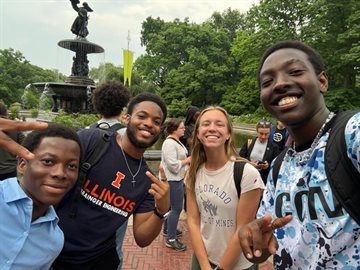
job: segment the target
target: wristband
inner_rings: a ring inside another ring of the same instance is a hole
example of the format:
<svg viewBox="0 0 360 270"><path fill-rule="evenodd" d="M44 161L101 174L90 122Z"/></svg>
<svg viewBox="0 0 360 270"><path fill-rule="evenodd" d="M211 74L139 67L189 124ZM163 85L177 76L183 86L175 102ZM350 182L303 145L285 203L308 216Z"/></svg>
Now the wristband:
<svg viewBox="0 0 360 270"><path fill-rule="evenodd" d="M165 216L161 214L157 209L158 208L154 208L154 210L153 210L155 215L161 219L165 218L163 217Z"/></svg>

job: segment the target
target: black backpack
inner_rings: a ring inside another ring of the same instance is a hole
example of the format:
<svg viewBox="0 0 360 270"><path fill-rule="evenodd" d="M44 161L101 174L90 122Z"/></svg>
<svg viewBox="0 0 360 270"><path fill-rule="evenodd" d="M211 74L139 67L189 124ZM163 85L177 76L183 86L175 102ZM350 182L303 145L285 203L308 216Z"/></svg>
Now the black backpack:
<svg viewBox="0 0 360 270"><path fill-rule="evenodd" d="M77 210L77 204L79 200L81 192L81 188L82 188L85 182L87 174L90 168L94 166L101 158L107 150L111 136L116 133L118 129L124 128L125 126L119 123L117 123L111 126L105 122L98 124L96 123L90 126L90 128L97 128L99 131L99 137L96 142L96 143L92 149L84 159L80 168L77 182L74 188L75 188L72 199L70 210L70 217L75 217ZM107 128L102 128L99 126L106 123L109 127Z"/></svg>
<svg viewBox="0 0 360 270"><path fill-rule="evenodd" d="M127 127L120 123L115 123L115 124L111 126L106 122L102 122L100 123L95 123L91 125L90 124L90 128L97 128L107 130L113 131L114 132L118 130ZM104 125L107 127L102 127Z"/></svg>
<svg viewBox="0 0 360 270"><path fill-rule="evenodd" d="M331 128L331 129L328 141L326 145L325 154L325 169L328 180L335 197L354 220L360 225L360 174L351 162L346 153L346 145L344 131L346 125L348 121L356 112L346 111L348 112L340 112L329 122L324 130L324 133ZM278 156L274 162L272 170L272 175L275 188L279 172L283 159L287 151L286 147Z"/></svg>

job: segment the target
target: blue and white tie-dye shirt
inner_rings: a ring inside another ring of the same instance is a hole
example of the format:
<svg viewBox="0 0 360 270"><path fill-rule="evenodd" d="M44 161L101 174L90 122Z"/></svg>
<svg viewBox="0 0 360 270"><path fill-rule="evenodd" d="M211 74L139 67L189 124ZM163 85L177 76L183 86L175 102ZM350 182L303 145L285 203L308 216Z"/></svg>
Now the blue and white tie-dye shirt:
<svg viewBox="0 0 360 270"><path fill-rule="evenodd" d="M300 156L306 154L311 148L292 155L286 154L280 169L275 191L271 172L270 172L262 203L257 216L262 217L265 213L269 213L274 217L284 216L291 213L293 217L291 222L282 228L274 231L280 245L274 258L275 269L360 269L360 227L333 197L333 194L326 176L324 161L324 151L330 132L326 132L321 138L314 150L308 163L302 166L298 163ZM348 122L345 131L345 137L348 155L356 169L360 172L360 113L356 113Z"/></svg>

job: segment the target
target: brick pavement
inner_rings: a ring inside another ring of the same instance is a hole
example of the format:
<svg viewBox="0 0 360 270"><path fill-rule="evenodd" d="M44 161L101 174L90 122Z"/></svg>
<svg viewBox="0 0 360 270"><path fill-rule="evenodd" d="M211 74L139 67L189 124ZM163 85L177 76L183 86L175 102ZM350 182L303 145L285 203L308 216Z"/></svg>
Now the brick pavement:
<svg viewBox="0 0 360 270"><path fill-rule="evenodd" d="M179 227L183 232L183 234L179 240L187 245L187 250L183 252L176 251L172 249L165 247L165 238L161 233L153 242L150 246L143 248L138 247L133 237L132 222L130 219L123 245L124 260L122 270L190 270L191 258L193 252L190 241L186 219L183 214L179 222ZM259 267L259 270L274 270L270 258L269 261Z"/></svg>
<svg viewBox="0 0 360 270"><path fill-rule="evenodd" d="M165 247L165 238L161 233L153 242L150 246L143 248L138 247L133 237L132 225L129 224L123 244L123 250L124 260L122 270L127 270L186 270L190 269L192 250L187 227L186 220L179 220L179 227L183 230L183 234L179 240L187 245L187 250L182 252L176 251L172 249Z"/></svg>

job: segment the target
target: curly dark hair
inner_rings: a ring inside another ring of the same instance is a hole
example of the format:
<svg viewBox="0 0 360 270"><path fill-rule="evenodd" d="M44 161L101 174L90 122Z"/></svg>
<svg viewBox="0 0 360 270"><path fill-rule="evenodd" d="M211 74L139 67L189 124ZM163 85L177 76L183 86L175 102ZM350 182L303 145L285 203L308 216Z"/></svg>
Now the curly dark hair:
<svg viewBox="0 0 360 270"><path fill-rule="evenodd" d="M294 49L299 50L303 52L307 55L309 61L312 65L317 75L324 71L325 71L324 63L322 58L318 52L316 51L311 47L299 41L285 40L287 41L281 41L273 45L266 50L262 56L259 65L257 72L257 80L259 87L260 85L260 72L265 61L272 53L281 49Z"/></svg>
<svg viewBox="0 0 360 270"><path fill-rule="evenodd" d="M94 90L92 100L95 110L105 118L109 118L120 115L124 107L126 107L129 101L131 96L129 91L127 87L125 87L122 83L112 80L113 81L108 81L100 85Z"/></svg>

